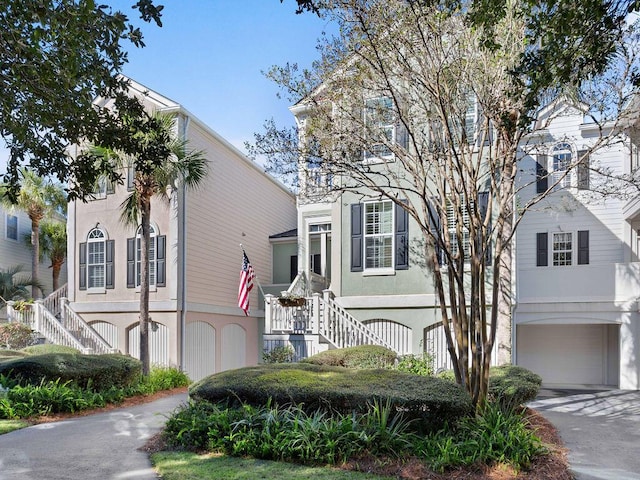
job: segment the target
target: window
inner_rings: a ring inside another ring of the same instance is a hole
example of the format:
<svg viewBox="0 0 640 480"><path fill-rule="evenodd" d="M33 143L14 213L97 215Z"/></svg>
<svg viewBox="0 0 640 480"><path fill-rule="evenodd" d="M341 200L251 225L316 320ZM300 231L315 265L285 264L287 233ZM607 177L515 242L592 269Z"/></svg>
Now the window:
<svg viewBox="0 0 640 480"><path fill-rule="evenodd" d="M357 272L368 271L373 274L379 273L383 274L397 270L405 270L409 268L409 219L408 214L402 206L389 201L378 201L351 205L351 261L350 272Z"/></svg>
<svg viewBox="0 0 640 480"><path fill-rule="evenodd" d="M393 205L391 201L383 201L385 202L365 203L365 226L364 230L365 250L365 269L393 269Z"/></svg>
<svg viewBox="0 0 640 480"><path fill-rule="evenodd" d="M545 232L537 233L536 238L536 266L549 266L548 250L549 248L549 237L551 237L551 265L556 266L587 265L590 263L590 253L589 230L577 231L577 242L575 241L576 237L575 232L555 232L550 235Z"/></svg>
<svg viewBox="0 0 640 480"><path fill-rule="evenodd" d="M93 199L104 199L109 194L114 194L114 185L107 177L101 176L97 181L92 194Z"/></svg>
<svg viewBox="0 0 640 480"><path fill-rule="evenodd" d="M165 256L166 236L162 235L158 235L158 231L154 226L150 226L149 262L148 270L149 284L150 288L154 289L159 286L165 286ZM141 281L141 227L139 227L136 233L136 237L127 239L127 288L136 288L140 287Z"/></svg>
<svg viewBox="0 0 640 480"><path fill-rule="evenodd" d="M564 266L572 264L572 253L573 249L572 238L572 233L562 232L564 233L553 233L552 251L553 259L552 265L556 266Z"/></svg>
<svg viewBox="0 0 640 480"><path fill-rule="evenodd" d="M18 239L18 219L16 215L6 214L6 238L17 241Z"/></svg>
<svg viewBox="0 0 640 480"><path fill-rule="evenodd" d="M156 286L156 282L157 260L156 256L157 244L157 236L156 229L150 225L149 252L148 264L149 266L148 270L149 278L149 286L153 288ZM141 271L141 247L142 227L139 227L136 236L136 287L140 287Z"/></svg>
<svg viewBox="0 0 640 480"><path fill-rule="evenodd" d="M104 291L104 289L114 289L114 240L108 240L105 231L96 226L96 228L92 229L87 236L87 241L79 244L79 270L78 289L83 290Z"/></svg>
<svg viewBox="0 0 640 480"><path fill-rule="evenodd" d="M449 202L447 205L447 224L449 239L451 246L451 253L454 257L458 256L458 239L456 230L458 217L453 203ZM470 261L469 229L469 215L466 203L462 202L460 205L461 209L462 219L463 224L462 229L462 243L464 251L464 257L465 261Z"/></svg>
<svg viewBox="0 0 640 480"><path fill-rule="evenodd" d="M569 170L572 164L572 147L567 143L560 143L553 147L552 152L551 163L552 181L555 186L556 183L558 188L565 188L571 186L571 174Z"/></svg>
<svg viewBox="0 0 640 480"><path fill-rule="evenodd" d="M366 136L371 144L370 150L364 153L365 160L390 158L392 155L391 145L395 138L395 117L392 99L388 97L377 97L379 98L369 99L365 102L365 115L364 122L366 130Z"/></svg>

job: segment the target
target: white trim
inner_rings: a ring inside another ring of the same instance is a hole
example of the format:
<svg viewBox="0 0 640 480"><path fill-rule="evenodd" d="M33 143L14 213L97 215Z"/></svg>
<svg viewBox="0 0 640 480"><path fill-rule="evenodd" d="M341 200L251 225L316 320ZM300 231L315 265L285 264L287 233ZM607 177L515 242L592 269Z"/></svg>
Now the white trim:
<svg viewBox="0 0 640 480"><path fill-rule="evenodd" d="M246 317L242 311L237 306L233 307L188 302L187 306L189 312L217 314L221 315L236 316L244 318ZM258 310L252 308L250 313L249 318L255 317L264 318L265 314L263 309Z"/></svg>
<svg viewBox="0 0 640 480"><path fill-rule="evenodd" d="M344 308L365 308L369 309L382 308L401 308L414 307L433 308L436 301L436 294L413 294L411 295L382 295L360 296L352 296L336 297L335 301Z"/></svg>
<svg viewBox="0 0 640 480"><path fill-rule="evenodd" d="M390 200L382 199L363 201L364 208L362 214L362 233L363 275L369 274L374 275L388 275L388 271L395 271L395 239L396 211L394 202ZM391 240L391 265L388 267L379 267L367 268L367 238L385 238L390 236ZM389 233L375 234L371 234L367 235L366 231L367 223L367 206L375 204L390 205L391 207L390 214L391 212L391 229Z"/></svg>
<svg viewBox="0 0 640 480"><path fill-rule="evenodd" d="M141 311L139 301L122 301L118 302L112 301L106 301L104 302L75 302L70 305L77 313L133 313ZM177 303L174 299L167 301L150 301L149 308L152 312L158 311L174 313L177 311Z"/></svg>

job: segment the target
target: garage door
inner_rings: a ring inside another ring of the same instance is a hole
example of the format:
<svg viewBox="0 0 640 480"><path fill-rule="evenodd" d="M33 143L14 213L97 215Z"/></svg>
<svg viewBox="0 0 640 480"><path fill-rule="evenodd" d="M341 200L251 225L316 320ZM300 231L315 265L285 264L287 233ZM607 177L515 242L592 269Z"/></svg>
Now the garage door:
<svg viewBox="0 0 640 480"><path fill-rule="evenodd" d="M607 361L608 351L607 326L603 325L520 325L517 329L517 364L529 369L542 376L544 385L552 386L557 385L569 386L574 385L605 385L607 374Z"/></svg>

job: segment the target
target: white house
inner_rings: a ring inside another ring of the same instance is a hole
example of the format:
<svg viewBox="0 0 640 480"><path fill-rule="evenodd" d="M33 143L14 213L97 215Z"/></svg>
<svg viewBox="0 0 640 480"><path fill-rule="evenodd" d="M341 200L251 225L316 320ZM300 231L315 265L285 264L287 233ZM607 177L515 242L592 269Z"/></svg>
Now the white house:
<svg viewBox="0 0 640 480"><path fill-rule="evenodd" d="M638 167L638 136L634 127L614 137L614 132L605 132L612 136L604 147L595 149L589 156L586 152L600 139L598 125L586 123L582 110L560 100L541 112L539 122L542 129L522 147L523 169L521 199L523 203L551 186L553 192L525 214L517 231L516 244L516 302L514 308L514 361L542 375L544 384L551 386L607 386L631 389L640 389L640 273L639 250L640 204L637 194L631 202L614 196L597 194L609 180L597 173L606 169L616 175L630 172ZM580 164L566 176L565 168L576 161ZM537 171L542 174L537 179L526 173Z"/></svg>

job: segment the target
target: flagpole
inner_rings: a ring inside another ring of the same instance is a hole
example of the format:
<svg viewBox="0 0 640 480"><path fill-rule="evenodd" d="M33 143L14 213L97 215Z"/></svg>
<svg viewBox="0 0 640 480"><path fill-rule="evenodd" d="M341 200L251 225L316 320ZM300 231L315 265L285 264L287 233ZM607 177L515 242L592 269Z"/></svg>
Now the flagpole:
<svg viewBox="0 0 640 480"><path fill-rule="evenodd" d="M254 279L263 297L263 299L266 298L265 295L264 291L257 276L255 269L254 270ZM239 243L240 247L245 255L246 255L246 253L244 247L242 243Z"/></svg>

